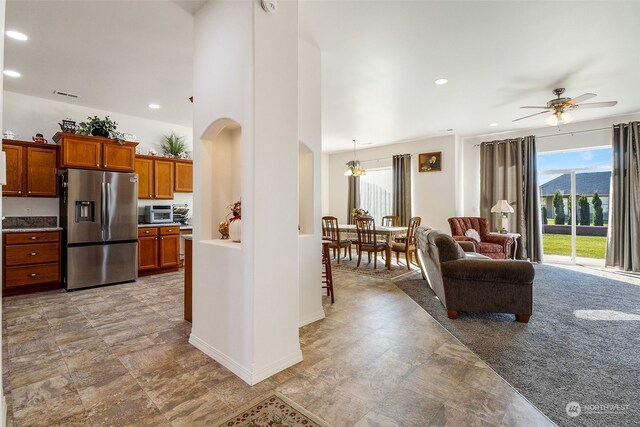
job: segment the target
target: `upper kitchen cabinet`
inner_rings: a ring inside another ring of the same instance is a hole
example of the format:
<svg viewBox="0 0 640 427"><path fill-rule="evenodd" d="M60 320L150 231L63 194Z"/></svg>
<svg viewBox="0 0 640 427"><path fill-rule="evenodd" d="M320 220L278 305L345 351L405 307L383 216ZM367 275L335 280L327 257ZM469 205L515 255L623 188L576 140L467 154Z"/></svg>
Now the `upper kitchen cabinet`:
<svg viewBox="0 0 640 427"><path fill-rule="evenodd" d="M160 157L138 155L135 158L135 171L138 175L139 199L173 199L174 193L174 166L175 162L173 160Z"/></svg>
<svg viewBox="0 0 640 427"><path fill-rule="evenodd" d="M175 181L174 192L193 192L193 162L190 160L175 160Z"/></svg>
<svg viewBox="0 0 640 427"><path fill-rule="evenodd" d="M6 154L7 162L7 183L3 188L3 196L32 197L57 197L57 164L58 146L23 141L3 140L3 150Z"/></svg>
<svg viewBox="0 0 640 427"><path fill-rule="evenodd" d="M120 144L117 140L106 138L65 133L59 132L53 138L61 147L62 152L60 162L60 168L73 168L107 170L130 172L134 172L135 152L136 142L127 142Z"/></svg>

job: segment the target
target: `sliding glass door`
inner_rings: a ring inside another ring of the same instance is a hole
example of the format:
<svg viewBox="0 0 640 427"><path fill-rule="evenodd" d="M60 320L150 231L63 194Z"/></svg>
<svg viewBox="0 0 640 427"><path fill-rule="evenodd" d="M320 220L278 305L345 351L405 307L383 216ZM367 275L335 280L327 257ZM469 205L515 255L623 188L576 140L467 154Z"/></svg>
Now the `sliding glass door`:
<svg viewBox="0 0 640 427"><path fill-rule="evenodd" d="M574 167L542 170L539 174L541 210L543 233L543 250L546 261L598 265L604 265L608 221L609 195L611 176L611 149L603 149L552 153L539 156L542 165L563 165L572 166L578 159L580 166Z"/></svg>

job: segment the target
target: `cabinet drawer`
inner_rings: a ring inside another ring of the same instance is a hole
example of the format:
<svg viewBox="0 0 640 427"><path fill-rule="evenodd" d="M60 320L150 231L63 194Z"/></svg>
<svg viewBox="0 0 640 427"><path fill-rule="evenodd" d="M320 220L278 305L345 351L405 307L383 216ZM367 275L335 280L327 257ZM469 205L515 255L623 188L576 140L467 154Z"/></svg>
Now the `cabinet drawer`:
<svg viewBox="0 0 640 427"><path fill-rule="evenodd" d="M59 263L50 263L30 266L12 267L7 267L5 271L5 285L7 288L20 286L37 284L42 283L55 282L59 282Z"/></svg>
<svg viewBox="0 0 640 427"><path fill-rule="evenodd" d="M161 227L160 230L160 234L163 235L168 235L179 234L180 230L179 226L172 226L170 227Z"/></svg>
<svg viewBox="0 0 640 427"><path fill-rule="evenodd" d="M32 264L49 263L59 261L59 247L58 243L45 243L41 244L35 244L8 246L5 249L5 262L7 267L11 266Z"/></svg>
<svg viewBox="0 0 640 427"><path fill-rule="evenodd" d="M59 232L26 232L24 233L5 233L5 240L7 245L23 244L32 243L36 243L59 242Z"/></svg>
<svg viewBox="0 0 640 427"><path fill-rule="evenodd" d="M152 236L156 236L158 233L158 228L156 227L144 227L142 228L138 228L138 235L139 237Z"/></svg>

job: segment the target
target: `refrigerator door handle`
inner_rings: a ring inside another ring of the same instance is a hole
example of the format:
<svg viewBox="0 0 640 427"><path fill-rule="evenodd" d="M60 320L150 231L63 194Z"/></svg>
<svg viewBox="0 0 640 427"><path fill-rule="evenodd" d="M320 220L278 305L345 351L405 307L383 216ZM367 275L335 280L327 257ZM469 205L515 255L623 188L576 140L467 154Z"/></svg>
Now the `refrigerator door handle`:
<svg viewBox="0 0 640 427"><path fill-rule="evenodd" d="M104 205L105 217L105 235L106 233L105 240L110 239L110 211L111 185L108 181L105 185L105 201Z"/></svg>
<svg viewBox="0 0 640 427"><path fill-rule="evenodd" d="M100 215L102 235L102 240L105 240L106 216L106 185L103 181L101 190L101 210Z"/></svg>

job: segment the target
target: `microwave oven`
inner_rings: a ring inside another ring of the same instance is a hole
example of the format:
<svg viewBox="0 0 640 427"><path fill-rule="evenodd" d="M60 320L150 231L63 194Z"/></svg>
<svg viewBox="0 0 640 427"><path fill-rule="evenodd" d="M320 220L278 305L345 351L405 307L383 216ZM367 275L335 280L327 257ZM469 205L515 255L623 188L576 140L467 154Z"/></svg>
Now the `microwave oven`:
<svg viewBox="0 0 640 427"><path fill-rule="evenodd" d="M163 223L173 223L173 210L171 205L154 205L150 206L145 206L145 222L150 224Z"/></svg>

